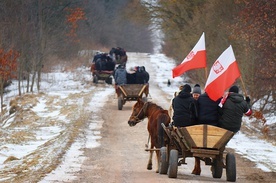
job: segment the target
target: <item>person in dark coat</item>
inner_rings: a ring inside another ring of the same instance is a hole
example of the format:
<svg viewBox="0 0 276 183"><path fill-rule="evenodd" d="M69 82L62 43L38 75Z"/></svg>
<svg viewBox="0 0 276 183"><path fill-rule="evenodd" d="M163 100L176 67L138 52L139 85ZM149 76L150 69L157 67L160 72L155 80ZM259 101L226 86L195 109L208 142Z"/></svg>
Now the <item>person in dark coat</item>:
<svg viewBox="0 0 276 183"><path fill-rule="evenodd" d="M241 94L239 94L239 89L238 87L234 85L229 89L229 93L224 96L221 100L219 104L220 108L219 109L219 115L220 113L219 120L219 127L235 132L235 133L239 131L241 127L241 125L243 114L247 115L245 116L249 116L252 114L252 110L250 104L250 98L246 96L246 100L244 100L244 96Z"/></svg>
<svg viewBox="0 0 276 183"><path fill-rule="evenodd" d="M149 74L146 70L144 66L141 66L142 71L143 69L144 75L144 79L145 83L148 83L150 78Z"/></svg>
<svg viewBox="0 0 276 183"><path fill-rule="evenodd" d="M137 67L136 76L136 84L144 84L148 83L149 79L149 75L147 71L146 71L144 66L140 66L142 67Z"/></svg>
<svg viewBox="0 0 276 183"><path fill-rule="evenodd" d="M110 56L111 55L106 55L105 60L106 58L106 70L111 71L113 71L115 68L116 63L114 62Z"/></svg>
<svg viewBox="0 0 276 183"><path fill-rule="evenodd" d="M174 111L173 118L173 122L174 126L179 127L184 127L194 125L196 124L197 114L196 102L194 98L191 95L191 86L187 84L186 83L183 87L183 88L179 94L174 98L172 102L172 106Z"/></svg>
<svg viewBox="0 0 276 183"><path fill-rule="evenodd" d="M127 84L136 84L136 70L133 68L132 67L128 73L127 71Z"/></svg>
<svg viewBox="0 0 276 183"><path fill-rule="evenodd" d="M198 107L198 123L201 124L210 124L208 125L218 126L219 112L218 114L219 107L218 105L220 101L220 99L219 99L216 101L211 100L206 92L202 94L199 97L197 101Z"/></svg>

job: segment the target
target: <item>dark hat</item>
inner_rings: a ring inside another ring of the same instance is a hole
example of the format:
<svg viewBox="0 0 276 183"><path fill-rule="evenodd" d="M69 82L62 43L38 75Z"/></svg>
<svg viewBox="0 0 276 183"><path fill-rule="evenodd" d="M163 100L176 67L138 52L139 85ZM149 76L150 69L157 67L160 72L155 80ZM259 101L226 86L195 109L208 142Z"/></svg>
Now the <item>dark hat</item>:
<svg viewBox="0 0 276 183"><path fill-rule="evenodd" d="M183 87L182 91L188 93L192 92L191 91L191 86L187 84L186 83Z"/></svg>
<svg viewBox="0 0 276 183"><path fill-rule="evenodd" d="M239 93L239 88L237 86L233 85L229 90L229 92L238 93Z"/></svg>
<svg viewBox="0 0 276 183"><path fill-rule="evenodd" d="M199 84L195 84L192 92L193 93L201 94L201 89Z"/></svg>

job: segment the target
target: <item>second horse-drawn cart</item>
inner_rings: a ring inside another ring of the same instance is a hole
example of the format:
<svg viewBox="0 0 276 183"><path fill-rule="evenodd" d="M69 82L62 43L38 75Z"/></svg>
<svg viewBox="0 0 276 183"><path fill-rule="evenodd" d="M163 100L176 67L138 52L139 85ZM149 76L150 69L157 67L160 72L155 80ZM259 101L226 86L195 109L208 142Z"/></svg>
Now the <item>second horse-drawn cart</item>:
<svg viewBox="0 0 276 183"><path fill-rule="evenodd" d="M112 84L113 72L115 71L111 70L96 70L96 67L94 62L91 66L91 71L93 78L93 83L98 84L98 81L101 80L105 81L108 84Z"/></svg>
<svg viewBox="0 0 276 183"><path fill-rule="evenodd" d="M149 85L147 84L124 84L126 85L122 85L116 86L116 90L118 101L118 109L121 110L122 110L123 106L126 102L127 101L137 101L138 98L142 98L145 102L146 101L149 94Z"/></svg>
<svg viewBox="0 0 276 183"><path fill-rule="evenodd" d="M234 134L233 132L217 127L210 125L197 125L186 127L166 127L162 124L163 128L165 132L165 146L160 149L160 162L159 173L164 174L168 173L169 178L176 178L177 176L178 167L182 164L186 164L185 159L188 157L194 157L199 158L204 161L206 165L210 165L212 173L213 178L222 178L223 168L227 169L226 170L226 175L227 181L236 181L236 163L234 154L229 153L225 154L224 151L226 145L233 136Z"/></svg>

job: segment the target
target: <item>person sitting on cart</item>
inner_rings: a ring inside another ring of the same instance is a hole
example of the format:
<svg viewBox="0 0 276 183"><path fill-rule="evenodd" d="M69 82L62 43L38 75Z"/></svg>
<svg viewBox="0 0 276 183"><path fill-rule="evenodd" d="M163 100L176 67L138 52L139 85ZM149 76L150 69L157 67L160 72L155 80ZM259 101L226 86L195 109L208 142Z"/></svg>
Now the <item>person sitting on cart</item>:
<svg viewBox="0 0 276 183"><path fill-rule="evenodd" d="M148 71L147 73L144 66L140 66L142 67L137 67L136 76L136 84L144 84L148 83L149 79L149 76Z"/></svg>
<svg viewBox="0 0 276 183"><path fill-rule="evenodd" d="M99 55L98 55L96 60L95 63L96 70L100 71L107 70L106 63L107 65L107 61L106 56L108 54L103 53Z"/></svg>
<svg viewBox="0 0 276 183"><path fill-rule="evenodd" d="M113 61L119 62L117 61L119 61L124 57L126 57L126 52L123 48L119 47L115 47L117 48L112 48L109 53L113 59ZM125 65L127 63L120 63Z"/></svg>
<svg viewBox="0 0 276 183"><path fill-rule="evenodd" d="M179 94L173 99L172 103L173 111L174 111L173 116L173 125L177 127L184 127L194 125L196 125L196 121L198 116L197 113L197 108L195 99L191 96L191 86L187 84L186 83L183 87L183 88Z"/></svg>
<svg viewBox="0 0 276 183"><path fill-rule="evenodd" d="M122 85L127 84L127 73L124 65L119 65L115 71L114 77L115 81L115 85Z"/></svg>
<svg viewBox="0 0 276 183"><path fill-rule="evenodd" d="M96 63L97 60L100 59L103 53L99 52L96 52L95 56L93 58L92 63Z"/></svg>
<svg viewBox="0 0 276 183"><path fill-rule="evenodd" d="M229 130L235 133L239 131L241 127L241 125L243 114L247 115L245 116L249 116L252 114L252 110L250 104L250 99L247 95L246 100L244 100L244 96L241 94L239 94L239 89L237 86L233 85L234 86L230 87L229 91L221 100L219 104L219 115L218 126L225 129Z"/></svg>
<svg viewBox="0 0 276 183"><path fill-rule="evenodd" d="M170 102L170 106L169 107L168 112L171 118L172 121L173 115L174 111L173 113L172 102L174 97L175 98L182 90L184 85L180 85L182 86L179 86L179 91L175 91L173 97Z"/></svg>
<svg viewBox="0 0 276 183"><path fill-rule="evenodd" d="M130 68L130 70L131 71L127 72L127 84L136 84L136 69L134 68Z"/></svg>
<svg viewBox="0 0 276 183"><path fill-rule="evenodd" d="M115 67L116 64L110 56L111 55L105 55L106 63L106 68L108 71L112 71L116 68Z"/></svg>
<svg viewBox="0 0 276 183"><path fill-rule="evenodd" d="M201 124L206 124L216 126L218 126L219 112L218 114L219 107L218 105L220 101L220 99L216 100L218 101L213 101L213 100L209 98L208 94L206 92L202 94L199 97L197 101L198 109L198 123Z"/></svg>
<svg viewBox="0 0 276 183"><path fill-rule="evenodd" d="M199 85L197 86L195 85L192 94L193 92L193 97L197 100L198 118L197 123L200 124L206 124L216 126L218 125L218 104L220 100L215 101L211 100L206 92L202 94L201 95L201 90ZM201 174L200 158L199 157L195 157L195 164L192 174L199 175ZM210 159L205 158L204 157L205 161L210 161Z"/></svg>
<svg viewBox="0 0 276 183"><path fill-rule="evenodd" d="M192 95L195 100L199 100L198 99L201 94L201 89L199 84L195 84L192 91Z"/></svg>
<svg viewBox="0 0 276 183"><path fill-rule="evenodd" d="M144 66L141 66L142 71L143 69L144 75L144 79L145 83L149 83L149 81L150 77L148 72L146 70Z"/></svg>

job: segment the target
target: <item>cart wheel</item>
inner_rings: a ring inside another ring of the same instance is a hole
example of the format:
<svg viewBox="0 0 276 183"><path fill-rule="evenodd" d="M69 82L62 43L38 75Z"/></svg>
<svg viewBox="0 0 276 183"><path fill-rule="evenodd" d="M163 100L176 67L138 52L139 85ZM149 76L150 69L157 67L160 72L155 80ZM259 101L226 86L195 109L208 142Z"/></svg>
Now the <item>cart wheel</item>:
<svg viewBox="0 0 276 183"><path fill-rule="evenodd" d="M171 178L177 178L178 164L178 150L172 149L170 152L169 162L168 173L168 177Z"/></svg>
<svg viewBox="0 0 276 183"><path fill-rule="evenodd" d="M167 174L168 168L169 162L168 164L167 157L167 147L161 147L160 152L160 157L159 170L159 174Z"/></svg>
<svg viewBox="0 0 276 183"><path fill-rule="evenodd" d="M118 110L122 110L123 106L123 98L122 97L118 97Z"/></svg>
<svg viewBox="0 0 276 183"><path fill-rule="evenodd" d="M93 78L93 83L98 84L98 79L97 75L94 75Z"/></svg>
<svg viewBox="0 0 276 183"><path fill-rule="evenodd" d="M226 173L227 181L235 182L236 180L236 163L235 156L233 154L229 153L227 153L226 158Z"/></svg>
<svg viewBox="0 0 276 183"><path fill-rule="evenodd" d="M222 177L223 169L222 160L220 159L214 159L213 162L211 169L212 170L212 174L213 178L220 178Z"/></svg>
<svg viewBox="0 0 276 183"><path fill-rule="evenodd" d="M112 84L112 78L110 77L109 76L106 80L107 85L108 84Z"/></svg>

